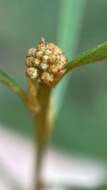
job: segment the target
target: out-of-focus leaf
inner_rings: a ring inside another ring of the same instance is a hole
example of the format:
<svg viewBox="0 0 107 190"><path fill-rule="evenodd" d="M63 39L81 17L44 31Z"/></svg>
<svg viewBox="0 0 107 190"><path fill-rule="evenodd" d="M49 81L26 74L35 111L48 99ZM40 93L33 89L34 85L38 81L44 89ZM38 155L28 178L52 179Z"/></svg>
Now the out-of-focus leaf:
<svg viewBox="0 0 107 190"><path fill-rule="evenodd" d="M66 0L68 1L63 0L61 1L60 2L60 6L58 27L57 40L58 44L64 51L67 57L70 58L74 54L76 47L78 43L79 36L82 25L82 21L84 13L86 2L85 0ZM55 115L57 116L61 108L62 104L66 91L66 90L70 76L66 76L66 78L60 82L53 92L53 98L55 103L55 107L54 112L55 110ZM71 49L72 51L72 52L70 51ZM75 17L75 22L74 20Z"/></svg>
<svg viewBox="0 0 107 190"><path fill-rule="evenodd" d="M107 59L107 42L105 42L101 44L96 47L97 48L90 49L86 51L81 54L75 59L73 60L65 66L67 69L67 71L73 70L72 69L80 66L83 65L91 63L96 63L94 62L101 61Z"/></svg>
<svg viewBox="0 0 107 190"><path fill-rule="evenodd" d="M0 82L6 86L13 92L19 96L25 103L26 101L26 94L22 88L10 77L9 77L4 71L0 70Z"/></svg>

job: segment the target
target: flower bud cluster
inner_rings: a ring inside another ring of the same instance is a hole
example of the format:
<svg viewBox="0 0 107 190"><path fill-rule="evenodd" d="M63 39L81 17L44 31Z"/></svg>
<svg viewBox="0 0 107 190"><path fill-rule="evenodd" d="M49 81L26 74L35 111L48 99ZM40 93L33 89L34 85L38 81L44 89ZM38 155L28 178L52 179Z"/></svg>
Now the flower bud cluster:
<svg viewBox="0 0 107 190"><path fill-rule="evenodd" d="M27 76L32 80L35 80L43 84L45 84L48 86L52 86L55 84L65 71L65 69L64 67L67 62L67 60L65 56L63 54L60 48L58 48L55 44L51 43L47 43L46 45L45 39L44 41L43 37L37 47L38 48L32 48L28 50L28 53L26 59L26 67L27 65L26 72Z"/></svg>

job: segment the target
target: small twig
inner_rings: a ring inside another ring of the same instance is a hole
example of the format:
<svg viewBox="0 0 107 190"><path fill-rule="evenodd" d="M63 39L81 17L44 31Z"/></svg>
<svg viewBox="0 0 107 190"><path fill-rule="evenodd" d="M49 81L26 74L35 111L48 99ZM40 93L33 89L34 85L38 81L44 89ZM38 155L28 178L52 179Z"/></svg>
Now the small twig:
<svg viewBox="0 0 107 190"><path fill-rule="evenodd" d="M67 70L65 74L73 69L82 65L84 65L92 63L96 63L98 61L102 61L106 59L107 59L107 42L105 42L99 45L95 48L90 49L82 53L73 60L71 61L69 61L69 63L65 65L65 67Z"/></svg>
<svg viewBox="0 0 107 190"><path fill-rule="evenodd" d="M5 71L0 70L0 82L6 86L13 92L18 95L25 104L26 104L27 100L27 96L25 91L12 79L9 75L4 72Z"/></svg>

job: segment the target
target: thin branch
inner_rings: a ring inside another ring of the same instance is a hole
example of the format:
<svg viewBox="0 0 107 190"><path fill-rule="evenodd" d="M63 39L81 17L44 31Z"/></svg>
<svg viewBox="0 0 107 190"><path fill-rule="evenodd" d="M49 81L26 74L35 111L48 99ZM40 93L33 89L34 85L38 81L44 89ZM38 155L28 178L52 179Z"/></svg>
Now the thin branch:
<svg viewBox="0 0 107 190"><path fill-rule="evenodd" d="M96 61L101 61L107 59L107 42L105 42L101 44L96 47L97 48L90 49L82 53L73 60L68 63L65 67L67 69L67 73L68 72L74 68L78 67L82 65L93 63L98 62Z"/></svg>
<svg viewBox="0 0 107 190"><path fill-rule="evenodd" d="M4 72L5 71L0 70L0 82L10 89L10 90L19 96L24 103L26 103L27 97L27 96L25 92L13 79Z"/></svg>

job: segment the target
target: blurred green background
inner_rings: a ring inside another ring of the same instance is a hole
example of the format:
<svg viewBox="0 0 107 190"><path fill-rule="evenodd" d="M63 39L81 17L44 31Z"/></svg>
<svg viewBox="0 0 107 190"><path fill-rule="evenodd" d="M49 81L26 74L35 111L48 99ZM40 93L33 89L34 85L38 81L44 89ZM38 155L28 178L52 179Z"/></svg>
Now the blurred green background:
<svg viewBox="0 0 107 190"><path fill-rule="evenodd" d="M107 0L70 0L72 1L66 0L38 0L24 0L20 1L16 0L0 0L0 68L7 72L21 84L26 90L27 86L27 81L25 75L25 57L28 48L35 46L42 35L49 41L55 42L60 45L69 58L72 58L84 50L93 47L102 42L107 40L107 26L106 22L107 14ZM64 98L61 103L61 108L56 118L54 134L52 141L52 145L58 148L66 151L70 153L75 152L79 153L88 157L95 157L99 159L107 161L107 152L106 148L107 144L107 61L100 64L88 65L73 71L70 75L70 79L65 82L62 86L62 95ZM17 97L1 85L0 88L0 123L7 127L17 131L19 133L32 137L32 122L29 114L22 103ZM66 85L66 91L64 91L64 85Z"/></svg>

